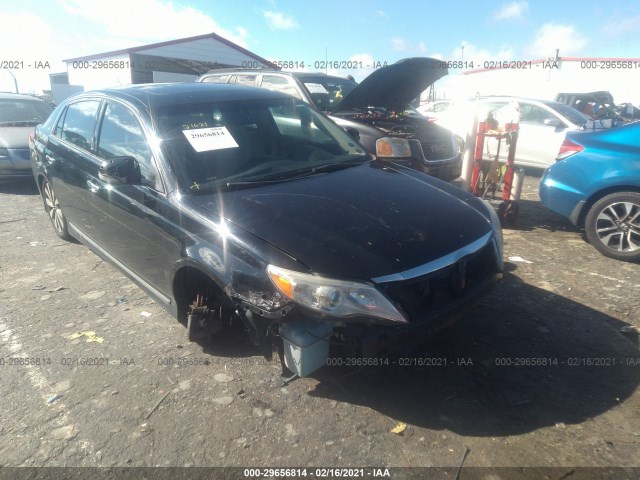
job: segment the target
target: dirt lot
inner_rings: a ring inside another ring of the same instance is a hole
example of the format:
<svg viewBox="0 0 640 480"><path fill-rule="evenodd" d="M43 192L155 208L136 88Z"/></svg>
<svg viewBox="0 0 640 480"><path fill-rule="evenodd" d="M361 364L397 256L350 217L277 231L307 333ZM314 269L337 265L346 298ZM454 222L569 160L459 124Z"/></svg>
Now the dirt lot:
<svg viewBox="0 0 640 480"><path fill-rule="evenodd" d="M580 231L540 206L537 197L538 177L527 177L517 226L504 230L507 273L495 292L454 327L441 333L406 363L434 363L438 366L325 367L309 378L298 379L283 388L279 383L279 361L266 362L240 334L229 334L209 346L186 342L184 329L118 271L82 246L57 239L34 187L30 182L0 187L0 466L274 466L454 467L445 478L453 478L464 457L464 467L563 467L546 478L577 478L571 467L640 467L640 355L637 335L622 332L623 327L640 326L640 265L621 263L601 256L585 240ZM640 470L627 469L614 478L640 478ZM71 338L75 332L95 332L98 341L88 336ZM407 425L401 434L390 432L401 422ZM493 473L491 478L515 478Z"/></svg>

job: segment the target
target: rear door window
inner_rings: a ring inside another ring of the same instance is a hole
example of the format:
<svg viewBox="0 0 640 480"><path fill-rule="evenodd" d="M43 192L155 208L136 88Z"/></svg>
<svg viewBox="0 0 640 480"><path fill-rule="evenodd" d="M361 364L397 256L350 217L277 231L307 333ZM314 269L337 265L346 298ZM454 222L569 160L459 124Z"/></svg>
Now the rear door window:
<svg viewBox="0 0 640 480"><path fill-rule="evenodd" d="M521 115L520 122L525 123L539 125L544 125L544 121L545 119L553 117L553 115L544 109L538 106L520 102Z"/></svg>
<svg viewBox="0 0 640 480"><path fill-rule="evenodd" d="M100 100L87 100L74 103L68 106L61 129L55 131L60 133L61 138L87 151L91 150L91 146L97 113L100 106Z"/></svg>

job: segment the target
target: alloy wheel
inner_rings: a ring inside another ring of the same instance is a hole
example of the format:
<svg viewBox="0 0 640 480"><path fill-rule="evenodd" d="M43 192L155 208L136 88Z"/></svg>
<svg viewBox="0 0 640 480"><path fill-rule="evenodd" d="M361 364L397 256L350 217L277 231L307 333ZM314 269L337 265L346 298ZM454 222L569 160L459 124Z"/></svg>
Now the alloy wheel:
<svg viewBox="0 0 640 480"><path fill-rule="evenodd" d="M640 205L632 202L617 202L609 205L600 211L596 219L596 232L599 240L607 247L621 252L633 252L640 249Z"/></svg>

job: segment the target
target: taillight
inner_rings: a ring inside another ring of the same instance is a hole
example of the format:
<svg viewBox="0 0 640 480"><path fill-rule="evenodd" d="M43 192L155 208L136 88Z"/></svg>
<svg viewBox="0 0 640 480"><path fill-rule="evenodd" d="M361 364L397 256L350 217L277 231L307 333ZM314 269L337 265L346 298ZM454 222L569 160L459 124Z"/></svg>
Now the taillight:
<svg viewBox="0 0 640 480"><path fill-rule="evenodd" d="M560 147L558 154L555 161L560 161L565 159L584 150L584 147L576 143L575 143L568 139L565 139L563 143Z"/></svg>

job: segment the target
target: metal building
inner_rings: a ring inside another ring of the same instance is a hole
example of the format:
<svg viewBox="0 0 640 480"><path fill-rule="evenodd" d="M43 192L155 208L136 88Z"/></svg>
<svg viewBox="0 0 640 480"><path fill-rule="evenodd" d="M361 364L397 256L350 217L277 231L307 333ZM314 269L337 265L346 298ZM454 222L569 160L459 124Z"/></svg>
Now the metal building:
<svg viewBox="0 0 640 480"><path fill-rule="evenodd" d="M202 35L130 48L64 60L67 65L68 80L71 85L81 86L86 90L131 84L159 82L193 81L201 74L215 68L238 67L260 68L269 61L214 33Z"/></svg>

